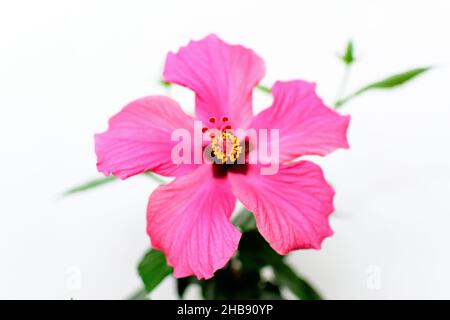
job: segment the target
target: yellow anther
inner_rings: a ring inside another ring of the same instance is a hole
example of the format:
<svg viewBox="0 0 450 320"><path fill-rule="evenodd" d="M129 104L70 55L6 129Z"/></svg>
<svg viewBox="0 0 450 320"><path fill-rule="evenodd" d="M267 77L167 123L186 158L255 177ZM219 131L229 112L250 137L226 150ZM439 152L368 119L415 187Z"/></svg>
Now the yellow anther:
<svg viewBox="0 0 450 320"><path fill-rule="evenodd" d="M223 163L229 162L234 163L239 157L242 151L242 147L241 147L239 139L231 133L225 130L223 133L213 137L211 145L212 147L213 155Z"/></svg>

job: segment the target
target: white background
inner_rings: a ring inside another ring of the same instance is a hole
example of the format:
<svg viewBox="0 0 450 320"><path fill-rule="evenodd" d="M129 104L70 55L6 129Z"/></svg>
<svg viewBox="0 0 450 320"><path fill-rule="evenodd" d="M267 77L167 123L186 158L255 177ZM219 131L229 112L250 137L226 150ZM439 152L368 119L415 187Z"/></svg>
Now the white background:
<svg viewBox="0 0 450 320"><path fill-rule="evenodd" d="M450 95L450 1L221 1L2 1L0 8L0 298L52 298L63 299L124 298L141 284L134 267L149 244L145 231L145 211L148 196L156 185L146 178L138 177L67 198L59 197L62 191L96 176L93 134L105 130L108 118L131 100L149 94L168 93L158 82L167 52L213 31L230 43L241 43L256 50L266 60L267 76L262 82L269 86L274 80L300 78L317 82L319 92L327 102L333 102L343 67L335 57L350 37L354 39L358 61L351 75L349 91L386 75L422 65L435 65L436 69L397 90L371 93L354 100L341 111L352 115L349 139L352 148L318 160L337 191L335 202L337 210L332 220L335 236L326 240L322 251L297 252L289 258L303 275L307 276L327 298L450 298L450 232ZM169 279L151 295L155 299L175 297L173 281ZM181 89L171 92L188 111L193 109L192 96ZM269 104L268 98L256 97L256 109L260 110Z"/></svg>

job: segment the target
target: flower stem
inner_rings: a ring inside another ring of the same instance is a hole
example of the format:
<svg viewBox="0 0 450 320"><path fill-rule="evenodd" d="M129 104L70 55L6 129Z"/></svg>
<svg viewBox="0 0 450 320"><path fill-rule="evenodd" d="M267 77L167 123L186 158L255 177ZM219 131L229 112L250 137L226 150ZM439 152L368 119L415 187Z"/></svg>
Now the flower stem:
<svg viewBox="0 0 450 320"><path fill-rule="evenodd" d="M334 109L337 109L340 105L341 98L342 98L346 90L348 83L350 75L351 68L351 64L346 64L344 70L341 80L336 97L334 105Z"/></svg>

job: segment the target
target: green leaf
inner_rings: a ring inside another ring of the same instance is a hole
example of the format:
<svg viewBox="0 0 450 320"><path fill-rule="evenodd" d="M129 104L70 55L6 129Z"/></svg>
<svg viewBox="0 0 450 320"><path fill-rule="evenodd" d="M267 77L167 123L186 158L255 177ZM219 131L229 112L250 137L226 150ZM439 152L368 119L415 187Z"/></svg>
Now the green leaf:
<svg viewBox="0 0 450 320"><path fill-rule="evenodd" d="M344 54L340 56L340 58L346 65L350 65L355 61L353 51L353 43L350 39L347 44L346 49Z"/></svg>
<svg viewBox="0 0 450 320"><path fill-rule="evenodd" d="M147 297L148 293L146 289L142 288L140 288L131 294L127 299L128 300L145 300L149 299Z"/></svg>
<svg viewBox="0 0 450 320"><path fill-rule="evenodd" d="M265 93L271 94L269 93L271 93L271 89L270 88L260 84L256 87L259 89L259 90Z"/></svg>
<svg viewBox="0 0 450 320"><path fill-rule="evenodd" d="M162 184L166 183L166 181L164 180L159 176L149 171L143 173L140 175L143 175L153 179L154 180L159 183Z"/></svg>
<svg viewBox="0 0 450 320"><path fill-rule="evenodd" d="M172 273L172 268L167 265L165 256L164 256L163 252L156 250L152 249L148 251L141 261L138 266L138 272L144 284L145 288L147 292L151 292L155 287L163 281L165 277Z"/></svg>
<svg viewBox="0 0 450 320"><path fill-rule="evenodd" d="M117 180L115 176L109 175L111 176L102 177L88 181L78 186L72 188L68 190L63 193L63 196L66 196L85 191L107 184L116 180Z"/></svg>
<svg viewBox="0 0 450 320"><path fill-rule="evenodd" d="M198 283L198 280L193 276L188 276L190 277L185 277L176 279L177 281L177 292L180 299L182 299L185 292L189 285L190 286L192 284Z"/></svg>
<svg viewBox="0 0 450 320"><path fill-rule="evenodd" d="M236 216L233 221L234 224L239 227L239 229L243 232L254 230L256 229L256 223L253 214L246 209L244 207Z"/></svg>
<svg viewBox="0 0 450 320"><path fill-rule="evenodd" d="M88 181L85 183L81 185L72 188L66 191L61 195L65 196L68 196L77 193L90 190L91 189L107 184L111 182L118 181L119 179L112 175L104 177L102 177ZM141 174L141 175L152 178L152 179L161 184L165 183L166 182L162 178L155 174L151 172L145 172Z"/></svg>
<svg viewBox="0 0 450 320"><path fill-rule="evenodd" d="M241 238L238 249L238 257L241 262L243 269L258 271L264 267L281 263L283 257L274 251L267 242L260 234L257 230L252 231L244 232Z"/></svg>
<svg viewBox="0 0 450 320"><path fill-rule="evenodd" d="M166 87L170 87L172 84L171 83L164 80L165 79L160 79L159 83L163 86Z"/></svg>
<svg viewBox="0 0 450 320"><path fill-rule="evenodd" d="M198 281L201 287L203 297L208 300L212 299L217 300L256 299L259 299L262 292L260 287L261 279L259 272L256 272L248 270L235 270L229 263L225 268L217 271L212 279Z"/></svg>
<svg viewBox="0 0 450 320"><path fill-rule="evenodd" d="M362 94L370 90L379 89L389 89L394 88L403 84L413 79L419 75L431 69L431 67L422 67L403 72L386 78L382 80L374 82L374 83L367 85L356 91L352 94L336 102L336 108L340 107L346 103L353 98Z"/></svg>
<svg viewBox="0 0 450 320"><path fill-rule="evenodd" d="M282 261L273 265L273 269L275 276L277 280L281 285L285 286L294 294L300 299L305 300L321 300L320 294L305 280L296 274L294 270Z"/></svg>
<svg viewBox="0 0 450 320"><path fill-rule="evenodd" d="M271 282L264 282L262 286L262 287L259 299L264 300L279 300L283 299L281 293L279 286Z"/></svg>

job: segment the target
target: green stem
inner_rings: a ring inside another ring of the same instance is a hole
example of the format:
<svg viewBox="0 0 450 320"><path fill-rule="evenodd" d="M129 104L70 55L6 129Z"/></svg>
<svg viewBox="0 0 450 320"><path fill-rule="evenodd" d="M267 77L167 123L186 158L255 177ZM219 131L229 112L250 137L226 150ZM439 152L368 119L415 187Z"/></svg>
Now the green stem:
<svg viewBox="0 0 450 320"><path fill-rule="evenodd" d="M346 90L349 80L351 68L351 66L350 64L346 64L344 70L338 90L336 97L336 99L334 105L334 109L336 109L340 107L339 101L340 103L341 99L341 98L344 94Z"/></svg>

